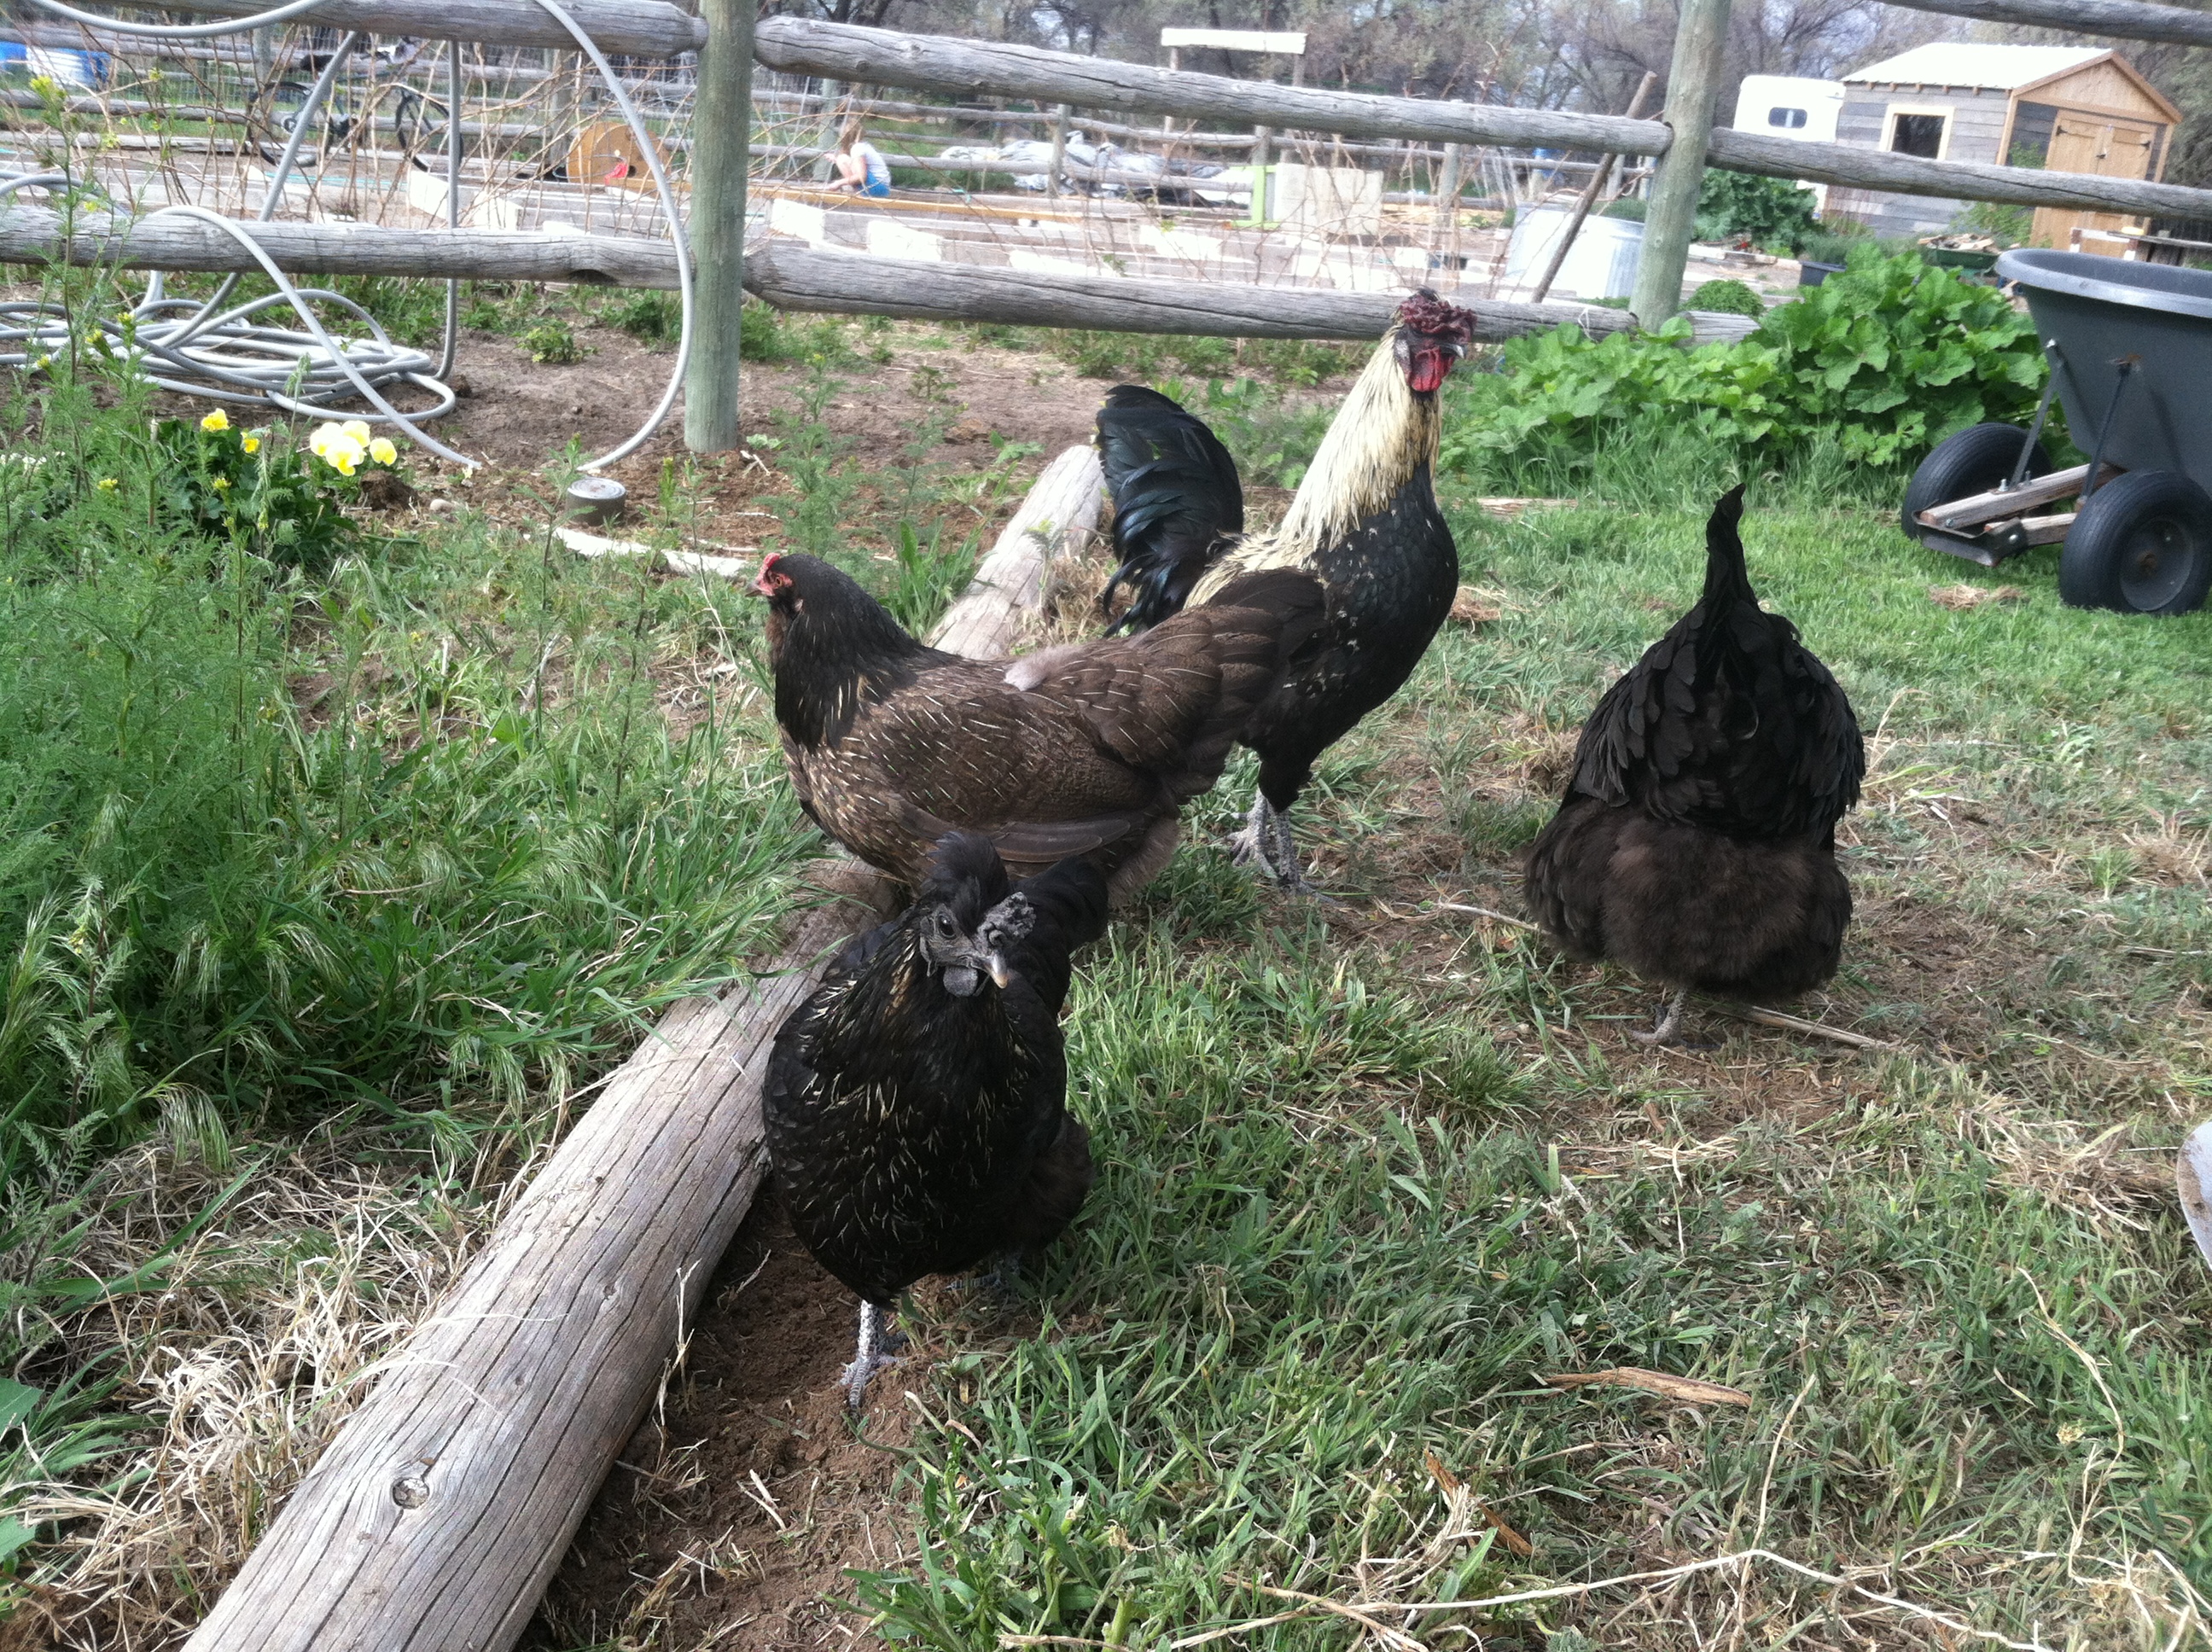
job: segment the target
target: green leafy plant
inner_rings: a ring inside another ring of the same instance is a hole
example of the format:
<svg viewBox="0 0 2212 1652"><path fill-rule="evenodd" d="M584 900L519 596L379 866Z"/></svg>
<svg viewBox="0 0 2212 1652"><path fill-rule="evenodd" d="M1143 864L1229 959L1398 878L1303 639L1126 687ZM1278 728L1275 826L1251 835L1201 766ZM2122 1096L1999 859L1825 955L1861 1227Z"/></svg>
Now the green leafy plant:
<svg viewBox="0 0 2212 1652"><path fill-rule="evenodd" d="M152 438L156 458L152 483L155 501L179 526L238 545L277 565L324 569L354 543L357 530L341 507L359 488L355 471L368 459L371 440L363 423L360 440L344 440L360 456L342 468L319 454L313 456L265 430L240 430L218 409L197 422L167 418L155 424ZM120 488L120 478L100 478L97 486ZM374 438L379 451L392 453L390 441ZM328 445L319 431L316 446Z"/></svg>
<svg viewBox="0 0 2212 1652"><path fill-rule="evenodd" d="M1625 221L1641 222L1646 220L1649 203L1639 197L1624 197L1610 203L1601 209L1599 216Z"/></svg>
<svg viewBox="0 0 2212 1652"><path fill-rule="evenodd" d="M1761 318L1766 313L1767 304L1751 287L1738 279L1726 278L1705 283L1694 290L1686 307L1703 312Z"/></svg>
<svg viewBox="0 0 2212 1652"><path fill-rule="evenodd" d="M1760 247L1790 252L1819 228L1812 194L1792 181L1714 169L1707 171L1698 197L1696 233L1701 241L1746 240Z"/></svg>
<svg viewBox="0 0 2212 1652"><path fill-rule="evenodd" d="M681 333L682 305L676 295L660 291L638 291L603 311L603 319L646 343L668 343L675 342Z"/></svg>
<svg viewBox="0 0 2212 1652"><path fill-rule="evenodd" d="M1765 464L1803 450L1825 432L1851 464L1900 467L1949 433L1988 420L2022 420L2032 411L2045 370L2031 323L1994 289L1969 283L1910 254L1884 256L1870 246L1855 253L1848 269L1793 301L1768 309L1759 330L1740 343L1687 348L1688 324L1679 318L1652 333L1620 332L1594 341L1572 325L1506 344L1501 374L1468 380L1449 406L1441 461L1446 468L1510 473L1534 462L1573 471L1628 433L1684 430L1741 464Z"/></svg>
<svg viewBox="0 0 2212 1652"><path fill-rule="evenodd" d="M586 352L567 322L557 318L548 318L524 331L519 341L534 361L543 364L568 364L580 360Z"/></svg>

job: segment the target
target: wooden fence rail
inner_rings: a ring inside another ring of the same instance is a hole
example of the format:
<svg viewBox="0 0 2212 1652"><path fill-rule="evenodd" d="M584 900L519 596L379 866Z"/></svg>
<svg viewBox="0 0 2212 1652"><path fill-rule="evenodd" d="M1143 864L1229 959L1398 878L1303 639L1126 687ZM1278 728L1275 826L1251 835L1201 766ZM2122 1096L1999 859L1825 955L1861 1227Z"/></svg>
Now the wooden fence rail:
<svg viewBox="0 0 2212 1652"><path fill-rule="evenodd" d="M1923 11L1982 21L2055 28L2077 33L2198 46L2212 45L2212 13L2141 0L1891 0L1893 3Z"/></svg>
<svg viewBox="0 0 2212 1652"><path fill-rule="evenodd" d="M764 21L756 32L758 60L774 69L878 84L997 95L1379 138L1527 147L1567 147L1633 155L1662 155L1673 140L1669 128L1658 121L1290 87L1151 67L1018 46L912 34L782 16ZM2202 218L2212 216L2212 191L2098 176L1920 159L1843 144L1784 140L1723 129L1712 132L1707 161L1725 169L1930 197ZM2042 4L2045 0L1944 0L1944 4Z"/></svg>
<svg viewBox="0 0 2212 1652"><path fill-rule="evenodd" d="M758 240L745 252L744 289L779 307L823 313L880 313L904 318L1208 336L1355 340L1380 337L1401 295L1215 282L1077 275L898 259L854 252L817 252L793 241ZM282 269L296 273L522 280L672 289L677 283L673 252L665 241L562 231L415 230L340 224L276 222L254 225L255 236ZM0 264L96 265L215 272L258 269L232 237L198 220L154 217L124 224L84 214L64 241L58 214L40 206L0 209ZM1633 326L1626 311L1595 306L1518 303L1452 295L1476 316L1476 340L1494 343L1573 321L1596 335ZM1745 318L1692 316L1700 339L1736 336L1752 325Z"/></svg>
<svg viewBox="0 0 2212 1652"><path fill-rule="evenodd" d="M574 38L533 0L327 0L300 23L379 33L574 50ZM704 44L705 24L665 0L561 0L562 6L606 53L666 58L697 49ZM176 0L176 9L219 16L249 16L269 9L268 0Z"/></svg>

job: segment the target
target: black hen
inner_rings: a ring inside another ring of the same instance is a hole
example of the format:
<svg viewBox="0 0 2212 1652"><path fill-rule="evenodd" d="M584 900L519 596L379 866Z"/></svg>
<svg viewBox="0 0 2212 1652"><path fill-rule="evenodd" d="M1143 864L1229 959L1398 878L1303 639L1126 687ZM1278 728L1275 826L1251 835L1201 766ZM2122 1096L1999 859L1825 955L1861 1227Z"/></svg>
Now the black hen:
<svg viewBox="0 0 2212 1652"><path fill-rule="evenodd" d="M1064 1110L1066 1067L1058 1016L1070 981L1070 953L1104 931L1105 879L1087 862L1070 859L1014 887L988 838L962 831L943 839L911 908L851 943L776 1036L763 1091L769 1153L796 1232L824 1266L862 1298L858 1353L844 1376L854 1407L880 1359L883 1324L902 1291L922 1276L963 1272L994 1253L1039 1248L1054 1238L1080 1209L1093 1180L1086 1129Z"/></svg>
<svg viewBox="0 0 2212 1652"><path fill-rule="evenodd" d="M1833 975L1852 907L1849 885L1834 860L1834 823L1856 802L1864 770L1863 742L1845 694L1785 618L1762 610L1748 580L1737 525L1743 511L1741 486L1721 499L1707 525L1708 563L1702 599L1605 695L1583 729L1561 809L1529 849L1525 872L1529 905L1544 929L1576 957L1613 959L1675 990L1648 1042L1674 1036L1687 989L1748 999L1797 995Z"/></svg>
<svg viewBox="0 0 2212 1652"><path fill-rule="evenodd" d="M1112 544L1120 562L1097 603L1106 612L1123 583L1132 587L1128 607L1108 632L1149 628L1179 610L1200 576L1228 542L1243 532L1244 515L1240 479L1234 460L1207 426L1164 394L1124 383L1112 387L1097 414L1097 438L1106 486L1114 503Z"/></svg>

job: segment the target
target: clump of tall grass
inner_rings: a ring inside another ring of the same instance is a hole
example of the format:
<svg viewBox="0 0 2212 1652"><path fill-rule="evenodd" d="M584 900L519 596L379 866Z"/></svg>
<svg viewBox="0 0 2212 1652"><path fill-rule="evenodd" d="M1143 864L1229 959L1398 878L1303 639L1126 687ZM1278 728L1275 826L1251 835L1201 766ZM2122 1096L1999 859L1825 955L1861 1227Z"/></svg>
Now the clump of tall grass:
<svg viewBox="0 0 2212 1652"><path fill-rule="evenodd" d="M0 1348L0 1576L33 1528L4 1517L25 1479L91 1472L118 1425L106 1400L118 1367L72 1328L89 1305L163 1287L162 1268L103 1269L83 1248L114 1156L154 1135L210 1167L240 1159L242 1140L331 1127L471 1180L509 1175L581 1087L629 1049L663 1005L739 978L786 904L781 871L808 840L783 787L754 684L721 665L754 623L729 592L555 556L552 545L468 519L432 544L363 528L328 565L287 557L245 513L211 519L142 391L61 361L0 398L0 1229L7 1251Z"/></svg>

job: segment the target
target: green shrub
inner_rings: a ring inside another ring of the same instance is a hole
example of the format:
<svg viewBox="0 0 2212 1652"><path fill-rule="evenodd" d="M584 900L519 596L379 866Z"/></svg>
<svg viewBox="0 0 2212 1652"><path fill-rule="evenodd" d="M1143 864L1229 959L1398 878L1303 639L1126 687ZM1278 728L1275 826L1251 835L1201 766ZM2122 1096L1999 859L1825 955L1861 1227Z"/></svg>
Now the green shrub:
<svg viewBox="0 0 2212 1652"><path fill-rule="evenodd" d="M1723 240L1746 238L1759 247L1790 251L1819 228L1812 193L1791 181L1714 169L1706 172L1698 203L1696 235L1701 240Z"/></svg>
<svg viewBox="0 0 2212 1652"><path fill-rule="evenodd" d="M1691 295L1686 307L1703 312L1763 318L1768 307L1765 301L1745 282L1730 277L1701 284Z"/></svg>
<svg viewBox="0 0 2212 1652"><path fill-rule="evenodd" d="M557 318L549 318L521 333L520 342L534 361L543 364L568 364L580 360L585 352L567 322Z"/></svg>
<svg viewBox="0 0 2212 1652"><path fill-rule="evenodd" d="M1649 203L1640 197L1624 197L1610 203L1601 210L1600 216L1626 221L1641 222L1646 220Z"/></svg>
<svg viewBox="0 0 2212 1652"><path fill-rule="evenodd" d="M665 291L647 290L635 293L602 312L605 320L647 343L672 343L680 337L682 313L679 296Z"/></svg>
<svg viewBox="0 0 2212 1652"><path fill-rule="evenodd" d="M1653 333L1618 333L1594 342L1572 325L1506 344L1500 374L1471 378L1449 404L1441 463L1446 467L1507 476L1532 465L1572 471L1625 435L1662 428L1687 433L1744 465L1775 464L1804 450L1825 433L1853 465L1901 468L1946 434L1986 420L2022 420L2031 413L2045 372L2033 325L1992 288L1971 284L1910 254L1884 257L1869 247L1854 254L1848 269L1793 301L1768 309L1759 330L1740 343L1686 348L1689 324L1679 318Z"/></svg>

